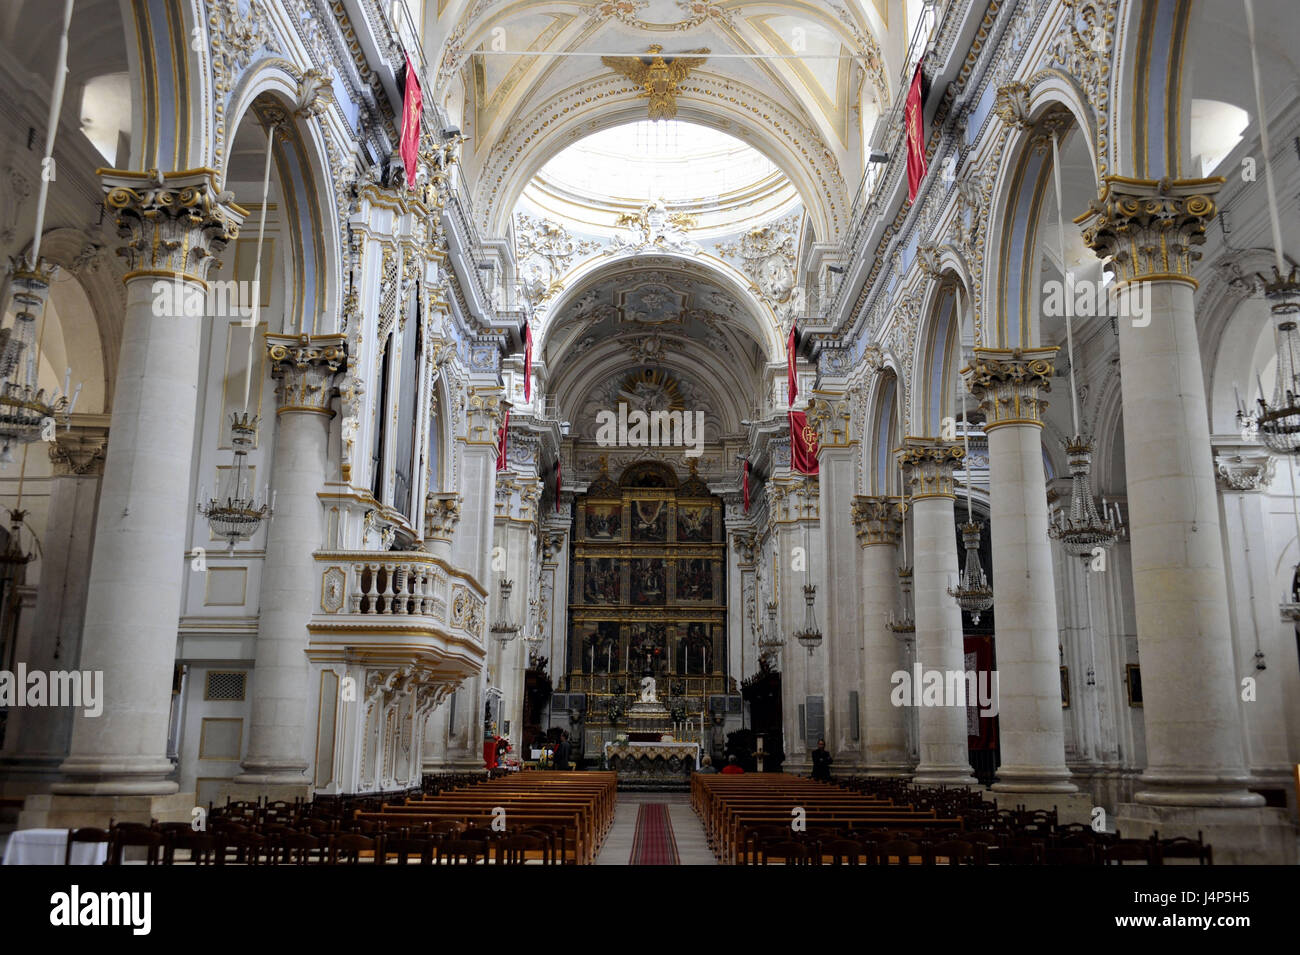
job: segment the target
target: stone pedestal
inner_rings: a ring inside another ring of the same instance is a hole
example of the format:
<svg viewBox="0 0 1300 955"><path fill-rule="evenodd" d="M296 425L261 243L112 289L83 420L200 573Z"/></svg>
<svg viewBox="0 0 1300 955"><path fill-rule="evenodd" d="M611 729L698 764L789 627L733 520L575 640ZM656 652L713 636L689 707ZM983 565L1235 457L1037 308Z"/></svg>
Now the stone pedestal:
<svg viewBox="0 0 1300 955"><path fill-rule="evenodd" d="M1297 865L1296 829L1288 810L1267 807L1245 808L1176 807L1123 803L1118 806L1115 826L1124 838L1147 838L1157 831L1161 839L1179 837L1195 839L1199 836L1213 849L1214 865Z"/></svg>
<svg viewBox="0 0 1300 955"><path fill-rule="evenodd" d="M190 822L194 818L195 798L193 793L176 793L169 795L99 795L95 796L42 794L28 796L18 820L18 828L73 828L90 827L107 829L111 822L149 823L153 820L160 822Z"/></svg>

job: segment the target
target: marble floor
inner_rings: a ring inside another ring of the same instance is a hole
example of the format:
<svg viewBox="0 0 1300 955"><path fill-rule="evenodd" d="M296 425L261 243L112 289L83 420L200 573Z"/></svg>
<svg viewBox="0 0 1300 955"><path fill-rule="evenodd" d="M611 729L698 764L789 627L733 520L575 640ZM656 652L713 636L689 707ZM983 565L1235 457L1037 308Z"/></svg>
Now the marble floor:
<svg viewBox="0 0 1300 955"><path fill-rule="evenodd" d="M682 793L619 793L615 809L615 821L596 860L597 865L628 865L633 845L638 809L643 803L662 803L667 805L681 865L716 865L716 860L707 845L703 828L698 818L691 808L689 795Z"/></svg>

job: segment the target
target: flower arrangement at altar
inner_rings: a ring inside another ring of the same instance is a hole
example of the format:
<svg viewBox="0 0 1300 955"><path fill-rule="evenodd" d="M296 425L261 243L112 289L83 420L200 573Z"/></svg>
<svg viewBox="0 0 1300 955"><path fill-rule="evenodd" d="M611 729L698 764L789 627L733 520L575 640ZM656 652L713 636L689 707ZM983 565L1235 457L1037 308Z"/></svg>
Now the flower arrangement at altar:
<svg viewBox="0 0 1300 955"><path fill-rule="evenodd" d="M607 717L610 723L615 723L622 717L624 710L624 702L616 698L610 700L607 706Z"/></svg>
<svg viewBox="0 0 1300 955"><path fill-rule="evenodd" d="M629 746L630 742L629 738L627 734L618 734L613 741L614 745L620 748L625 748Z"/></svg>

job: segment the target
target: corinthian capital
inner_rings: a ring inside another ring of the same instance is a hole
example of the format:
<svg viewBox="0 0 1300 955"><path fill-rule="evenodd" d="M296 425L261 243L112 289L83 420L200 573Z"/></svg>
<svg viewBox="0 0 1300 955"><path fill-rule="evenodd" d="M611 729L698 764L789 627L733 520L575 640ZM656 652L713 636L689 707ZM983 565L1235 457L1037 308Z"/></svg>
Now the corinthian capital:
<svg viewBox="0 0 1300 955"><path fill-rule="evenodd" d="M1051 347L1024 349L975 349L972 364L962 371L968 386L986 417L985 432L1007 424L1029 424L1041 427L1043 413L1048 403L1042 395L1050 390L1050 378L1053 372L1053 360L1059 348Z"/></svg>
<svg viewBox="0 0 1300 955"><path fill-rule="evenodd" d="M962 445L936 438L908 436L899 454L899 459L904 469L908 482L910 495L914 500L934 497L954 497L954 470L964 457Z"/></svg>
<svg viewBox="0 0 1300 955"><path fill-rule="evenodd" d="M1217 210L1213 197L1224 181L1222 177L1180 180L1142 180L1116 176L1106 176L1098 199L1091 201L1087 212L1075 219L1078 224L1088 223L1083 232L1083 241L1101 257L1112 257L1119 278L1126 281L1181 281L1197 285L1191 274L1193 264L1202 255L1192 247L1205 243L1205 228Z"/></svg>
<svg viewBox="0 0 1300 955"><path fill-rule="evenodd" d="M879 544L893 544L897 542L900 525L900 513L898 503L884 496L854 496L852 503L852 517L860 544L864 547Z"/></svg>
<svg viewBox="0 0 1300 955"><path fill-rule="evenodd" d="M278 413L298 411L332 414L329 404L336 382L335 377L346 358L345 336L341 334L311 336L304 334L296 336L267 334L266 339L273 376L280 380Z"/></svg>
<svg viewBox="0 0 1300 955"><path fill-rule="evenodd" d="M852 402L846 395L814 392L806 414L808 423L817 430L818 440L818 450L830 448L847 448L855 443L852 437Z"/></svg>
<svg viewBox="0 0 1300 955"><path fill-rule="evenodd" d="M127 280L140 275L204 281L215 258L237 234L247 212L233 203L233 193L217 191L214 171L203 169L170 173L109 170L102 173L105 206L112 215L124 244L116 251L127 260Z"/></svg>

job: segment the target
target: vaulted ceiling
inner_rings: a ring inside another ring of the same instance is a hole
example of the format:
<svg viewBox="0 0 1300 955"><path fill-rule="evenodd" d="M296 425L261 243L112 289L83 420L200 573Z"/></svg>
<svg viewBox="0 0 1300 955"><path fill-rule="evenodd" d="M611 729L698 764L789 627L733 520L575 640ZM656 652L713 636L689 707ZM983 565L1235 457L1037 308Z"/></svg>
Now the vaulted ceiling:
<svg viewBox="0 0 1300 955"><path fill-rule="evenodd" d="M500 234L521 190L552 155L591 132L648 117L647 102L634 81L602 62L602 56L639 55L658 43L666 56L690 52L703 59L679 85L677 117L728 131L763 152L791 178L807 207L819 241L833 240L847 224L851 195L862 173L864 128L868 134L880 107L892 97L892 63L901 59L904 21L915 14L900 0L837 0L757 2L732 0L427 0L424 35L432 66L437 63L435 96L471 140L461 158L475 189L474 208L488 234Z"/></svg>

